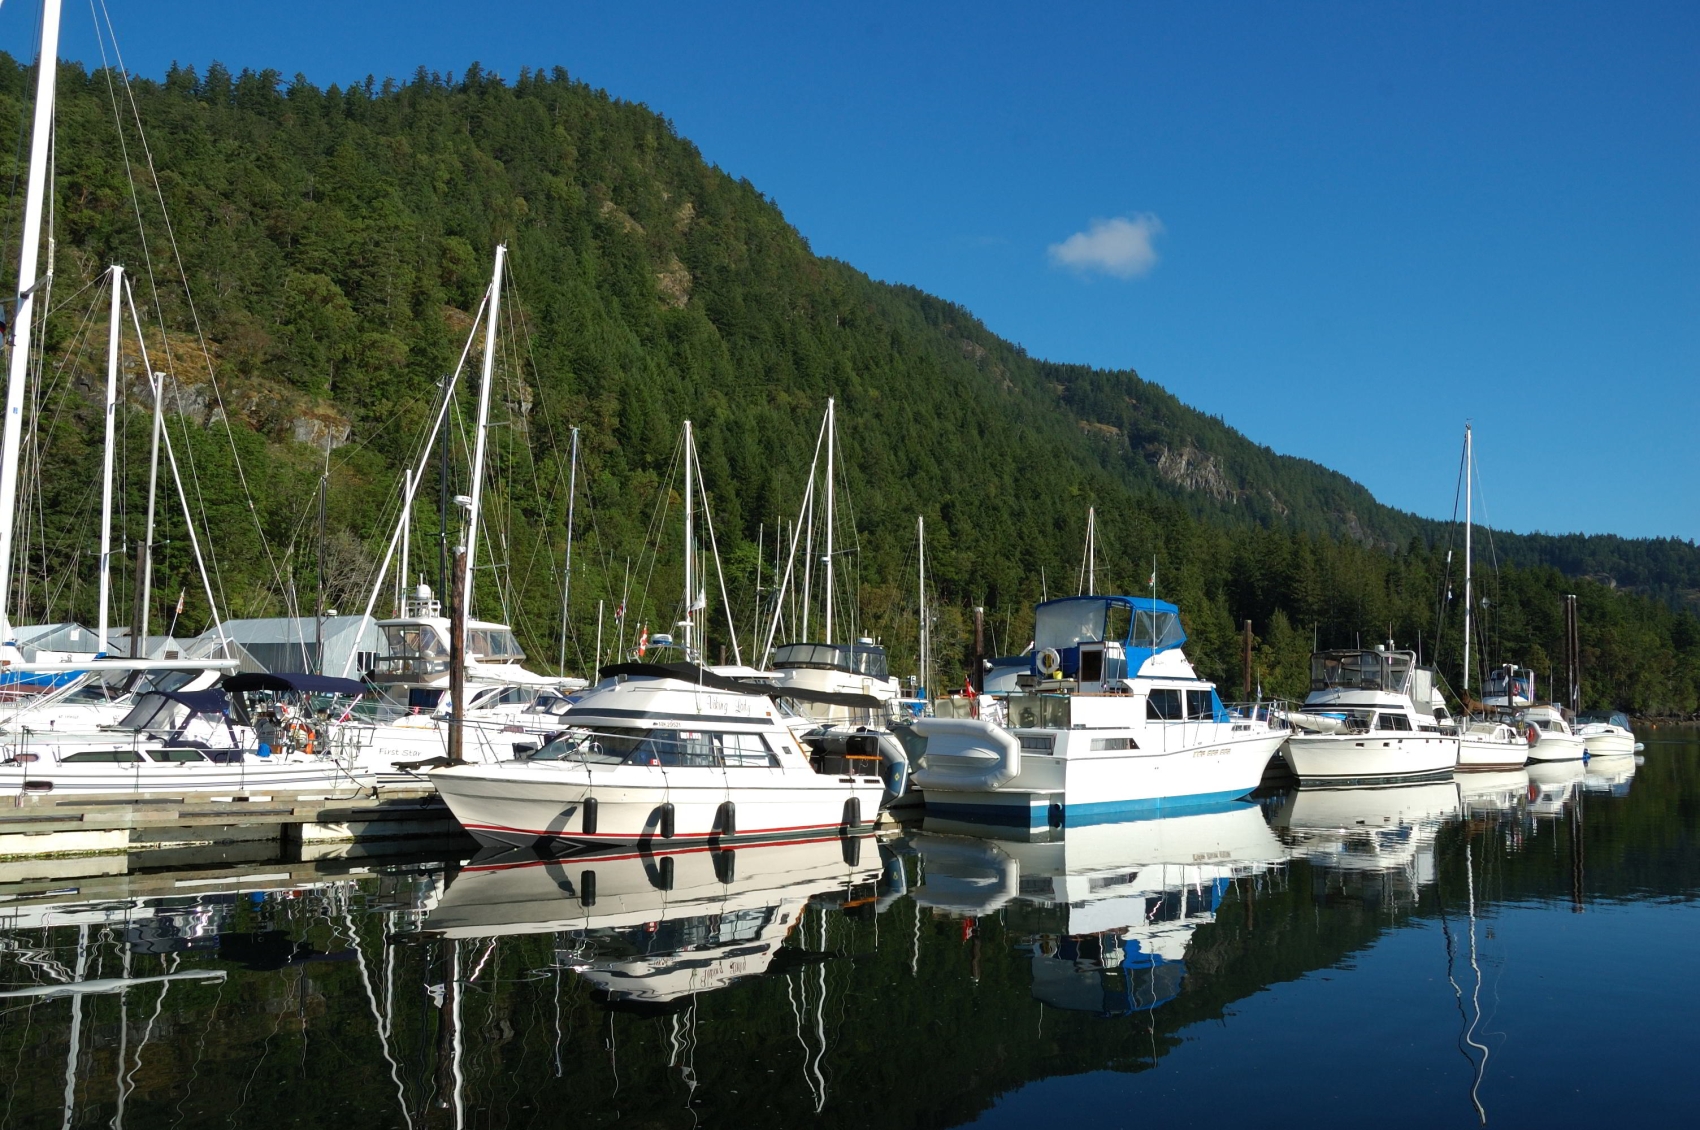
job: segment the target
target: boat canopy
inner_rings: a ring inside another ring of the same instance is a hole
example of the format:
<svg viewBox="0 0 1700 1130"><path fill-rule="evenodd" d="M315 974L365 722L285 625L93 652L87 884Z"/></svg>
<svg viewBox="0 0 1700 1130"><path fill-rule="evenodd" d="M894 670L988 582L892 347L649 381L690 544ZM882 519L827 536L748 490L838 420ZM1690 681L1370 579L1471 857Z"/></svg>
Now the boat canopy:
<svg viewBox="0 0 1700 1130"><path fill-rule="evenodd" d="M1583 712L1576 717L1577 724L1607 724L1631 731L1632 726L1628 716L1622 711L1596 711Z"/></svg>
<svg viewBox="0 0 1700 1130"><path fill-rule="evenodd" d="M769 698L870 709L878 708L881 704L879 699L872 695L849 692L818 691L802 688L777 688L770 684L724 676L692 663L664 663L629 662L603 666L598 675L605 679L614 677L675 679L714 689Z"/></svg>
<svg viewBox="0 0 1700 1130"><path fill-rule="evenodd" d="M366 685L355 680L305 673L248 673L232 674L223 680L224 689L233 694L254 691L292 691L308 694L329 694L355 696L366 694Z"/></svg>
<svg viewBox="0 0 1700 1130"><path fill-rule="evenodd" d="M1108 596L1080 596L1049 601L1037 605L1035 612L1034 651L1052 648L1061 651L1084 643L1111 642L1155 652L1181 647L1187 639L1175 604L1144 597Z"/></svg>
<svg viewBox="0 0 1700 1130"><path fill-rule="evenodd" d="M883 680L889 677L887 656L883 646L869 642L858 642L853 644L830 644L798 643L784 644L775 649L772 667L776 669L793 669L800 668L836 670Z"/></svg>
<svg viewBox="0 0 1700 1130"><path fill-rule="evenodd" d="M194 691L154 691L143 693L118 724L118 728L139 731L176 731L194 714L222 715L229 709L229 699L224 691L216 689Z"/></svg>
<svg viewBox="0 0 1700 1130"><path fill-rule="evenodd" d="M1313 692L1332 690L1363 690L1404 693L1410 673L1415 665L1415 654L1407 651L1355 650L1313 652L1311 664L1311 688Z"/></svg>

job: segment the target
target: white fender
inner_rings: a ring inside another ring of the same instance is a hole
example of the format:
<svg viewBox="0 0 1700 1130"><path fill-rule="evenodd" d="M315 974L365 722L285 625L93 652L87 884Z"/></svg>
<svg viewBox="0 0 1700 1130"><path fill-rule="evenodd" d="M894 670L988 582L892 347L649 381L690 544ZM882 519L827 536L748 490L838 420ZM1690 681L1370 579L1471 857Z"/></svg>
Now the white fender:
<svg viewBox="0 0 1700 1130"><path fill-rule="evenodd" d="M1021 753L1019 741L1014 735L984 720L924 717L914 721L914 733L925 740L925 748L912 775L913 782L922 789L961 790L981 791L998 788L1016 777L1021 770Z"/></svg>

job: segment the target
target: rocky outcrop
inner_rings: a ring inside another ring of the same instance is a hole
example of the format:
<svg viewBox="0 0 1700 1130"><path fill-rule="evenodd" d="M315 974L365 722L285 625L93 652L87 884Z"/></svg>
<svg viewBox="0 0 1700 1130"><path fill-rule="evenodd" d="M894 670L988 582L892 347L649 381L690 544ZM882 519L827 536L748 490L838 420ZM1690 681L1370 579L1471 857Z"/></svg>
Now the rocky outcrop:
<svg viewBox="0 0 1700 1130"><path fill-rule="evenodd" d="M1241 493L1231 484L1216 457L1200 451L1190 444L1178 449L1162 445L1151 445L1145 451L1161 479L1184 490L1202 492L1219 501L1238 501Z"/></svg>

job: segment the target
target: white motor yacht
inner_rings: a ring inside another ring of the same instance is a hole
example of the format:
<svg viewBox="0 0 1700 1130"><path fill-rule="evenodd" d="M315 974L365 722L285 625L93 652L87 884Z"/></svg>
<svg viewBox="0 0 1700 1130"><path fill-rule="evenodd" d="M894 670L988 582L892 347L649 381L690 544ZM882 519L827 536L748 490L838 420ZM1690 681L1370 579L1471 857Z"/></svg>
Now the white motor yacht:
<svg viewBox="0 0 1700 1130"><path fill-rule="evenodd" d="M1287 732L1264 717L1225 708L1212 684L1198 677L1182 650L1186 637L1175 605L1145 597L1086 596L1048 601L1036 607L1033 691L1004 699L1004 724L990 718L919 718L907 730L911 757L919 762L910 779L923 790L927 816L1019 829L1039 829L1154 815L1233 800L1254 791Z"/></svg>
<svg viewBox="0 0 1700 1130"><path fill-rule="evenodd" d="M1642 747L1636 741L1629 718L1622 711L1592 711L1578 715L1572 728L1573 732L1583 738L1589 756L1621 756L1632 755Z"/></svg>
<svg viewBox="0 0 1700 1130"><path fill-rule="evenodd" d="M603 682L585 692L561 717L562 735L539 749L504 763L450 766L433 770L429 777L463 826L481 841L526 847L552 839L586 847L641 845L654 849L670 844L811 838L840 832L855 835L874 821L885 790L878 756L811 757L793 734L768 689L697 669L693 678L675 667L627 664L602 669Z"/></svg>
<svg viewBox="0 0 1700 1130"><path fill-rule="evenodd" d="M1553 705L1537 705L1529 708L1521 713L1519 720L1528 749L1529 762L1552 762L1581 761L1588 751L1584 738L1572 731L1562 709Z"/></svg>
<svg viewBox="0 0 1700 1130"><path fill-rule="evenodd" d="M1460 738L1436 689L1433 671L1418 666L1415 653L1379 646L1373 650L1338 650L1313 653L1311 688L1285 749L1286 758L1301 786L1371 784L1449 777L1459 759Z"/></svg>

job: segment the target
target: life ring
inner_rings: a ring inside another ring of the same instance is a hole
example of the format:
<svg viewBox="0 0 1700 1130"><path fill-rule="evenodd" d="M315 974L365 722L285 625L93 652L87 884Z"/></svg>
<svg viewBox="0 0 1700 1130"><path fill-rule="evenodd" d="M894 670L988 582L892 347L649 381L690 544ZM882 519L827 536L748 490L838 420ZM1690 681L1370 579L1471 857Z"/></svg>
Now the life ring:
<svg viewBox="0 0 1700 1130"><path fill-rule="evenodd" d="M1062 663L1062 658L1058 650L1050 646L1038 652L1037 661L1041 675L1047 677L1060 671Z"/></svg>
<svg viewBox="0 0 1700 1130"><path fill-rule="evenodd" d="M1532 747L1536 745L1540 738L1541 731L1534 723L1530 722L1525 724L1524 731L1524 736L1528 745Z"/></svg>
<svg viewBox="0 0 1700 1130"><path fill-rule="evenodd" d="M313 725L298 719L292 719L284 724L283 731L286 743L292 748L308 756L313 755L316 735Z"/></svg>

